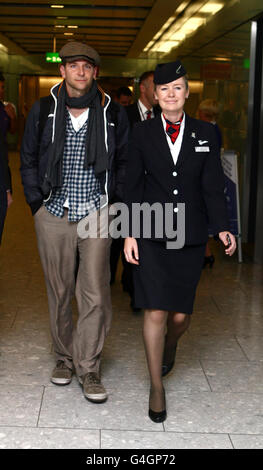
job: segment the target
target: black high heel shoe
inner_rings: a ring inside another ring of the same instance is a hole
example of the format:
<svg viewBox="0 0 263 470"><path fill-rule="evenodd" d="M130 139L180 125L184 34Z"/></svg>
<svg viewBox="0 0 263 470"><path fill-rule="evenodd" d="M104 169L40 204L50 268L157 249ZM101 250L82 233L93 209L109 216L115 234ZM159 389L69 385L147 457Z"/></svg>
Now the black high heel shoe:
<svg viewBox="0 0 263 470"><path fill-rule="evenodd" d="M152 421L156 423L160 423L166 420L167 416L167 414L166 409L160 412L156 412L152 410L149 407L149 416Z"/></svg>
<svg viewBox="0 0 263 470"><path fill-rule="evenodd" d="M149 417L152 421L156 423L160 423L166 420L167 416L166 408L166 404L165 407L162 411L158 412L154 411L149 407ZM165 391L163 391L164 395L164 404L165 402Z"/></svg>
<svg viewBox="0 0 263 470"><path fill-rule="evenodd" d="M175 361L176 350L177 348L177 342L174 349L174 357L172 361L168 364L167 364L163 362L162 367L162 377L166 376L172 369L174 365Z"/></svg>
<svg viewBox="0 0 263 470"><path fill-rule="evenodd" d="M212 268L215 261L215 259L214 255L209 255L211 256L206 256L204 257L203 268L207 267L205 266L207 265L211 266L209 267Z"/></svg>

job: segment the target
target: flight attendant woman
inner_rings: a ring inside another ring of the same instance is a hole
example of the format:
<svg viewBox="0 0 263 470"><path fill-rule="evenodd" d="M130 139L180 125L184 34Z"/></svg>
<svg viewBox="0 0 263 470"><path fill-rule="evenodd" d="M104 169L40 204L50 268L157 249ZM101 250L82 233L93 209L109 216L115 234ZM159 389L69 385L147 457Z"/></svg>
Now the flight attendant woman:
<svg viewBox="0 0 263 470"><path fill-rule="evenodd" d="M208 224L226 247L225 253L231 256L236 248L235 238L228 230L228 224L224 194L224 180L215 132L212 124L191 118L184 111L184 104L189 94L186 71L180 61L170 63L157 65L154 75L155 91L162 113L154 119L139 123L134 127L130 146L127 169L125 201L131 214L133 203L150 203L173 204L173 223L177 225L178 203L184 203L185 219L185 243L181 249L167 249L166 236L157 239L152 231L147 239L143 237L143 231L136 239L131 236L125 239L124 251L127 261L134 265L133 270L135 294L135 306L144 309L144 318L143 335L151 383L149 402L149 417L155 422L163 422L166 418L165 392L161 378L170 371L174 364L176 347L179 339L189 326L196 289L202 270L205 248L208 238Z"/></svg>

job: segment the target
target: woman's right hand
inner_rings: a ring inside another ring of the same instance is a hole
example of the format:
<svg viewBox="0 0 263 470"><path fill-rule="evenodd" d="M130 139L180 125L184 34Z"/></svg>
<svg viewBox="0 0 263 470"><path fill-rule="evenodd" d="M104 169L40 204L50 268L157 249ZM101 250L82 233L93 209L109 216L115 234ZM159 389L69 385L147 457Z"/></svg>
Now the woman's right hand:
<svg viewBox="0 0 263 470"><path fill-rule="evenodd" d="M124 248L124 252L126 260L128 263L139 265L139 260L138 245L136 239L132 237L129 237L125 239Z"/></svg>

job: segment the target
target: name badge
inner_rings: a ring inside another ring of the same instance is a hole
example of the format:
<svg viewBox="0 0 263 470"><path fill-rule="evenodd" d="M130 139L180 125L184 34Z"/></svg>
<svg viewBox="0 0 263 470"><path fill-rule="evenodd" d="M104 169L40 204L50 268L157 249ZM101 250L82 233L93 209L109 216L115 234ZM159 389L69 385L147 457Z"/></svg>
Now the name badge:
<svg viewBox="0 0 263 470"><path fill-rule="evenodd" d="M195 152L209 152L210 150L211 149L207 146L201 146L199 147L195 147Z"/></svg>

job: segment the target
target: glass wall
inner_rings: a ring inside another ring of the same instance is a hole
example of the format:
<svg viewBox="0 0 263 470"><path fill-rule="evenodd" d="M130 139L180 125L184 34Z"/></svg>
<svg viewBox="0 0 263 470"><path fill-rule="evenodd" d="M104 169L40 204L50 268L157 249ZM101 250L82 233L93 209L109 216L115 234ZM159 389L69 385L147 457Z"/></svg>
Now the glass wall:
<svg viewBox="0 0 263 470"><path fill-rule="evenodd" d="M219 106L219 114L217 122L222 134L222 147L226 150L233 150L237 153L238 157L239 187L240 193L240 199L242 202L242 191L245 156L246 155L247 135L248 98L248 80L245 81L219 80L212 81L204 81L204 88L203 99L212 98L218 102Z"/></svg>
<svg viewBox="0 0 263 470"><path fill-rule="evenodd" d="M202 49L202 62L200 68L200 77L203 81L203 90L202 99L210 98L216 100L219 106L219 113L217 121L221 131L223 140L222 146L226 150L235 150L238 156L238 164L239 182L240 202L242 207L242 199L247 143L248 98L249 90L249 71L250 37L251 23L249 22ZM219 54L222 57L214 57Z"/></svg>

